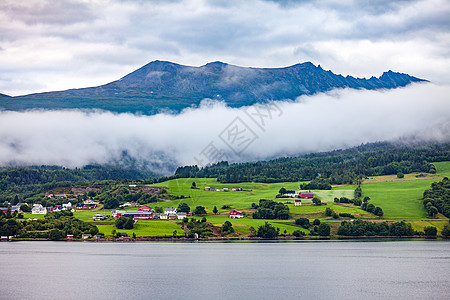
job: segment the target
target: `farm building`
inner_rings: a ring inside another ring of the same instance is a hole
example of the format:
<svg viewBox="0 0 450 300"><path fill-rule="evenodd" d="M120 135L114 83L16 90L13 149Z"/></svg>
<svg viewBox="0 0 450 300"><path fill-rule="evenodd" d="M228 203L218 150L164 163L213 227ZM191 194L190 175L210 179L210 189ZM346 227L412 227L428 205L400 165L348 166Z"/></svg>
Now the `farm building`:
<svg viewBox="0 0 450 300"><path fill-rule="evenodd" d="M96 221L104 220L105 218L105 216L104 215L99 213L100 214L96 214L93 216L93 220Z"/></svg>
<svg viewBox="0 0 450 300"><path fill-rule="evenodd" d="M175 208L165 208L164 214L165 212L165 214L169 214L171 213L175 214L177 213L177 209Z"/></svg>
<svg viewBox="0 0 450 300"><path fill-rule="evenodd" d="M227 188L223 188L222 191L227 192L230 190Z"/></svg>
<svg viewBox="0 0 450 300"><path fill-rule="evenodd" d="M161 219L168 219L168 215L164 213L165 214L160 214L159 217Z"/></svg>
<svg viewBox="0 0 450 300"><path fill-rule="evenodd" d="M294 190L287 190L285 194L284 195L284 196L289 197L298 197L298 196Z"/></svg>
<svg viewBox="0 0 450 300"><path fill-rule="evenodd" d="M47 213L47 209L40 204L34 204L32 210L32 214L45 214Z"/></svg>
<svg viewBox="0 0 450 300"><path fill-rule="evenodd" d="M240 187L234 187L233 186L232 191L242 191L242 188Z"/></svg>
<svg viewBox="0 0 450 300"><path fill-rule="evenodd" d="M121 216L125 213L125 211L117 210L113 210L111 213L112 217L117 218Z"/></svg>
<svg viewBox="0 0 450 300"><path fill-rule="evenodd" d="M180 212L178 213L177 214L177 219L182 219L186 218L186 213Z"/></svg>
<svg viewBox="0 0 450 300"><path fill-rule="evenodd" d="M244 217L243 213L239 211L234 210L230 212L229 217L229 218L234 219L242 218Z"/></svg>
<svg viewBox="0 0 450 300"><path fill-rule="evenodd" d="M299 194L300 198L310 199L314 198L314 196L313 192L300 192Z"/></svg>
<svg viewBox="0 0 450 300"><path fill-rule="evenodd" d="M121 215L125 217L130 217L134 219L149 219L153 218L153 214L152 212L138 211L126 211Z"/></svg>
<svg viewBox="0 0 450 300"><path fill-rule="evenodd" d="M295 199L294 204L296 206L301 206L301 199Z"/></svg>

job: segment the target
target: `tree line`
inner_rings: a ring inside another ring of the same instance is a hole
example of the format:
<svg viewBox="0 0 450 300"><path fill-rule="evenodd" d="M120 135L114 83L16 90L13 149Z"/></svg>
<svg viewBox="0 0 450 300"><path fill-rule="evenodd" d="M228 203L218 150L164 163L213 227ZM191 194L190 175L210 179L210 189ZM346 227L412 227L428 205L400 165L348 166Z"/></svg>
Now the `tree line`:
<svg viewBox="0 0 450 300"><path fill-rule="evenodd" d="M446 217L450 217L450 182L447 177L444 177L442 181L438 182L433 182L431 185L431 189L424 191L423 196L423 202L424 206L428 213L428 216L433 217L439 212L446 216Z"/></svg>
<svg viewBox="0 0 450 300"><path fill-rule="evenodd" d="M194 178L215 178L224 183L233 183L254 181L270 183L275 182L309 181L314 180L310 184L315 186L305 186L305 188L313 188L328 189L330 184L348 184L355 183L360 176L394 175L399 173L406 174L413 172L421 172L436 173L435 167L429 161L445 161L450 159L450 154L448 150L450 143L438 143L414 145L403 145L384 142L363 145L349 149L304 155L297 157L280 158L275 160L246 163L236 163L220 162L201 169L196 165L179 167L171 178L189 177Z"/></svg>

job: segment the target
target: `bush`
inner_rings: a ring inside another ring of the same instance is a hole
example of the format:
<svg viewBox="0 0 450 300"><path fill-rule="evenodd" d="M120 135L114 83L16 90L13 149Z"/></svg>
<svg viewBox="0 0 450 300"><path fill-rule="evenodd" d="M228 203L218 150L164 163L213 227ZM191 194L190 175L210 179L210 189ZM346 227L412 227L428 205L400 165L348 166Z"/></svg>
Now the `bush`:
<svg viewBox="0 0 450 300"><path fill-rule="evenodd" d="M437 234L437 228L433 226L426 226L428 227L424 227L424 231L425 235L429 237L432 236L436 236Z"/></svg>
<svg viewBox="0 0 450 300"><path fill-rule="evenodd" d="M355 217L354 215L347 213L339 213L339 217L346 217L354 219Z"/></svg>
<svg viewBox="0 0 450 300"><path fill-rule="evenodd" d="M446 224L443 229L441 233L444 236L449 237L450 235L450 224Z"/></svg>
<svg viewBox="0 0 450 300"><path fill-rule="evenodd" d="M134 222L132 218L126 217L120 217L115 221L115 225L117 229L133 229L134 227Z"/></svg>
<svg viewBox="0 0 450 300"><path fill-rule="evenodd" d="M265 222L265 224L258 227L257 234L258 237L267 238L275 238L279 233L279 228L276 228L267 222Z"/></svg>
<svg viewBox="0 0 450 300"><path fill-rule="evenodd" d="M300 218L295 220L295 224L301 226L306 229L308 229L310 227L310 223L308 219L306 218Z"/></svg>
<svg viewBox="0 0 450 300"><path fill-rule="evenodd" d="M49 233L49 238L52 240L59 240L64 239L66 235L65 234L63 230L61 230L54 228L56 229L52 229Z"/></svg>
<svg viewBox="0 0 450 300"><path fill-rule="evenodd" d="M322 204L320 199L315 197L312 199L312 203L313 201L314 205L318 205L318 206Z"/></svg>
<svg viewBox="0 0 450 300"><path fill-rule="evenodd" d="M374 204L371 203L367 205L366 211L371 212L369 213L373 213L375 209L375 208Z"/></svg>
<svg viewBox="0 0 450 300"><path fill-rule="evenodd" d="M207 214L206 213L205 207L201 206L197 206L194 211L194 214L199 215Z"/></svg>
<svg viewBox="0 0 450 300"><path fill-rule="evenodd" d="M327 207L325 211L325 215L328 216L332 216L334 212L333 211L333 210Z"/></svg>
<svg viewBox="0 0 450 300"><path fill-rule="evenodd" d="M232 223L229 221L225 221L222 227L222 232L226 234L229 234L234 232L234 228L232 227Z"/></svg>
<svg viewBox="0 0 450 300"><path fill-rule="evenodd" d="M297 237L301 237L305 234L300 230L295 230L293 233L294 236Z"/></svg>
<svg viewBox="0 0 450 300"><path fill-rule="evenodd" d="M321 223L319 219L315 219L312 224L317 226L321 224L319 223Z"/></svg>
<svg viewBox="0 0 450 300"><path fill-rule="evenodd" d="M331 229L329 225L326 223L321 223L319 226L317 231L320 236L329 236L330 234Z"/></svg>
<svg viewBox="0 0 450 300"><path fill-rule="evenodd" d="M190 212L190 208L188 204L184 203L181 203L178 205L177 212L183 212L188 213Z"/></svg>
<svg viewBox="0 0 450 300"><path fill-rule="evenodd" d="M375 207L374 212L373 210L373 214L374 214L380 217L384 215L382 214L384 214L382 209L379 207Z"/></svg>
<svg viewBox="0 0 450 300"><path fill-rule="evenodd" d="M404 174L402 172L398 172L397 174L397 178L401 178L399 179L404 178Z"/></svg>

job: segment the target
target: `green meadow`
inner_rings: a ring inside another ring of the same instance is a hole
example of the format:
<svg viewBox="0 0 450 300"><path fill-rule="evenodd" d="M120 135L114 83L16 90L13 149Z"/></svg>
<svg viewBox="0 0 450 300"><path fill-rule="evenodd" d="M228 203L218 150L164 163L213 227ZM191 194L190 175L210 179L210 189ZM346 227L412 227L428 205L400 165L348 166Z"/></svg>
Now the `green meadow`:
<svg viewBox="0 0 450 300"><path fill-rule="evenodd" d="M448 224L448 221L446 220L439 221L431 220L418 220L414 221L408 221L406 222L411 224L413 229L417 231L423 231L425 226L426 227L429 226L433 226L437 228L438 232L438 234L441 234L441 232L446 224Z"/></svg>
<svg viewBox="0 0 450 300"><path fill-rule="evenodd" d="M289 202L293 203L295 199L285 198L275 198L281 188L296 190L300 187L298 182L266 184L267 183L250 183L228 184L222 184L210 178L204 179L183 178L168 181L156 184L153 186L162 186L168 188L169 193L175 195L189 197L189 198L180 199L155 203L151 203L151 205L165 208L168 207L176 207L181 203L187 203L193 209L197 206L204 206L210 214L215 205L220 212L228 211L231 209L220 209L224 205L229 205L233 209L241 210L251 208L252 203L258 204L260 199L270 199L282 202ZM319 197L323 202L332 203L335 197L344 197L353 198L353 190L345 189L340 190L322 191L313 191L316 197ZM205 187L214 187L220 191L204 191ZM232 187L241 187L244 191L232 191ZM302 200L302 203L311 204L312 200ZM191 189L192 182L196 183L197 189ZM221 191L228 187L229 191ZM293 204L289 205L293 208Z"/></svg>
<svg viewBox="0 0 450 300"><path fill-rule="evenodd" d="M177 230L177 235L184 235L184 230L178 225L175 222L166 220L140 220L136 223L134 228L129 230L123 229L118 229L113 225L97 225L100 232L106 235L110 235L114 229L118 232L126 232L131 238L133 232L138 236L173 236L173 232Z"/></svg>
<svg viewBox="0 0 450 300"><path fill-rule="evenodd" d="M384 218L403 219L419 219L427 217L422 201L423 192L430 187L433 182L441 180L441 177L450 176L450 162L438 162L434 164L436 168L438 177L431 179L425 179L415 178L415 180L402 180L397 178L378 182L363 183L361 186L363 193L363 197L367 196L371 198L370 202L376 206L380 206L383 210L384 214ZM353 185L351 186L343 186L337 187L334 189L354 189L357 187Z"/></svg>
<svg viewBox="0 0 450 300"><path fill-rule="evenodd" d="M446 161L444 162L436 162L432 164L436 167L437 174L444 177L450 177L450 161Z"/></svg>
<svg viewBox="0 0 450 300"><path fill-rule="evenodd" d="M280 228L280 234L283 234L285 229L288 234L291 234L296 230L300 230L306 233L309 233L309 230L293 225L293 220L278 221L272 220L252 219L251 217L246 217L239 219L230 219L227 213L226 215L209 215L205 216L208 222L210 222L215 226L222 226L225 221L230 221L232 224L236 232L242 235L249 235L252 226L256 230L260 226L267 222L274 226ZM203 217L194 217L199 220Z"/></svg>

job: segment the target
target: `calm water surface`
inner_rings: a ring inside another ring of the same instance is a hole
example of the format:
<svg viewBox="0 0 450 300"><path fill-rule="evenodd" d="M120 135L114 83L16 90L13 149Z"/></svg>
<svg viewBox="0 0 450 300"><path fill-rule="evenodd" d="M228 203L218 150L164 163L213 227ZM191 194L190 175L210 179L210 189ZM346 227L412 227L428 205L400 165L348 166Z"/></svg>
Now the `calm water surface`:
<svg viewBox="0 0 450 300"><path fill-rule="evenodd" d="M450 241L441 241L333 242L251 242L216 243L108 243L68 242L0 242L1 263L0 270L0 299L213 299L450 299Z"/></svg>

